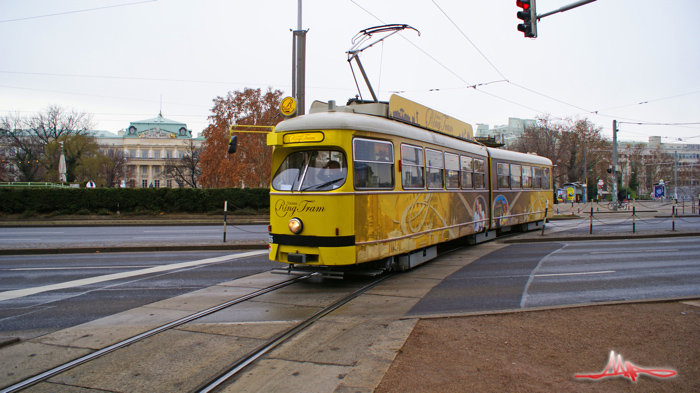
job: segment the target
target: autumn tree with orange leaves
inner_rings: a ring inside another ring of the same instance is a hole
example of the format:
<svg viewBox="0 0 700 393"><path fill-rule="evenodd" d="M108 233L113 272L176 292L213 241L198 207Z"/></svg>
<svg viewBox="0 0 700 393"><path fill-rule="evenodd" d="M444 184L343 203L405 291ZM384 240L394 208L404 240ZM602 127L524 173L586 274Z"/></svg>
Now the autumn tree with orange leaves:
<svg viewBox="0 0 700 393"><path fill-rule="evenodd" d="M209 116L210 124L203 132L205 139L200 163L202 172L200 179L202 186L206 188L240 188L245 187L262 188L269 187L272 155L272 148L266 145L266 134L246 133L238 133L238 151L230 156L227 152L230 126L234 124L242 125L273 126L283 119L278 110L283 92L270 88L264 93L259 89L244 88L243 91L230 92L224 97L215 98L211 116Z"/></svg>

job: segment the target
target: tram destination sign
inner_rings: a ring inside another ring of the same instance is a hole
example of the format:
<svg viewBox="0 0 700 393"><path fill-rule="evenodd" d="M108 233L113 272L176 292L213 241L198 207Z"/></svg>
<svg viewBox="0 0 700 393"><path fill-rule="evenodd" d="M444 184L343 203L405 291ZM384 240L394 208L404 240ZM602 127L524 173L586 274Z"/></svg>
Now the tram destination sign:
<svg viewBox="0 0 700 393"><path fill-rule="evenodd" d="M465 140L473 140L473 129L471 125L432 109L397 95L391 95L389 103L389 117L397 120L429 129L433 131Z"/></svg>

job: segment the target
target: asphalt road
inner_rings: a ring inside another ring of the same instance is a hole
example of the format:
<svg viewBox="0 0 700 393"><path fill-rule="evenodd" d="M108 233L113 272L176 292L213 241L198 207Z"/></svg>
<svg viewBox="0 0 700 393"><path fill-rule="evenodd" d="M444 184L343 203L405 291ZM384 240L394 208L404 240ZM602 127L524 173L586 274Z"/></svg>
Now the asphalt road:
<svg viewBox="0 0 700 393"><path fill-rule="evenodd" d="M530 244L513 244L485 256L466 266L448 277L430 291L408 314L413 316L499 310L564 305L622 300L637 300L657 298L700 296L700 244L697 237L684 238L668 238L613 241L562 242Z"/></svg>
<svg viewBox="0 0 700 393"><path fill-rule="evenodd" d="M637 218L633 220L630 213L625 212L614 215L612 218L610 214L605 216L601 215L594 215L593 220L593 234L611 234L632 233L634 224L634 230L638 232L661 231L671 231L675 229L677 231L688 230L700 230L700 216L692 216L676 217L675 220L670 217L649 217ZM578 219L564 220L554 220L547 223L547 229L553 233L565 231L571 234L589 234L591 220L587 217Z"/></svg>
<svg viewBox="0 0 700 393"><path fill-rule="evenodd" d="M217 226L101 226L81 227L77 226L65 227L30 227L0 228L0 248L11 248L15 246L24 248L34 246L39 247L73 245L85 246L89 245L116 246L134 244L165 244L182 243L187 244L212 242L223 242L223 225ZM269 237L266 225L228 225L226 229L227 242L240 241L246 242L255 241L267 241Z"/></svg>
<svg viewBox="0 0 700 393"><path fill-rule="evenodd" d="M269 270L278 265L268 260L266 250L244 253L222 252L180 252L83 254L28 256L0 256L0 336L30 338L90 321L164 299L231 280ZM240 255L254 254L241 259Z"/></svg>

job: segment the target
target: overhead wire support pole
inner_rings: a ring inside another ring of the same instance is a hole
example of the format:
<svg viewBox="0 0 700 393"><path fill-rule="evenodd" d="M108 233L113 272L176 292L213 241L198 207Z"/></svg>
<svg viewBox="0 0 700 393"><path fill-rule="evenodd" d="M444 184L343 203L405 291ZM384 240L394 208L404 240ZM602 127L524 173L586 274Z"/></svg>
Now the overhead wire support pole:
<svg viewBox="0 0 700 393"><path fill-rule="evenodd" d="M537 20L540 20L542 18L558 13L567 11L587 4L595 1L597 0L581 0L574 3L561 7L558 9L554 11L548 12L537 16Z"/></svg>
<svg viewBox="0 0 700 393"><path fill-rule="evenodd" d="M302 30L302 0L298 0L298 7L297 30L293 30L292 65L292 93L298 104L297 114L301 115L305 114L305 69L306 47L306 36L307 30Z"/></svg>

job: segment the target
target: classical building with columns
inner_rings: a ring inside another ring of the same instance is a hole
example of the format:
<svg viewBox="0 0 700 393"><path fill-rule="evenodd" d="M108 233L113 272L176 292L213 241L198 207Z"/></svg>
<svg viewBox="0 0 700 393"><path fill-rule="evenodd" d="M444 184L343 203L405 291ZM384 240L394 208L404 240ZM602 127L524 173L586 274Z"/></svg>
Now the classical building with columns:
<svg viewBox="0 0 700 393"><path fill-rule="evenodd" d="M197 138L192 138L192 131L188 129L186 124L165 118L160 114L155 118L131 122L127 129L119 131L117 135L109 132L99 131L92 133L102 149L113 148L122 150L126 161L126 175L122 182L122 186L133 188L158 187L176 188L180 186L175 180L165 175L164 170L168 159L177 159L184 158L190 144L199 148L205 140L201 137Z"/></svg>

